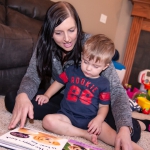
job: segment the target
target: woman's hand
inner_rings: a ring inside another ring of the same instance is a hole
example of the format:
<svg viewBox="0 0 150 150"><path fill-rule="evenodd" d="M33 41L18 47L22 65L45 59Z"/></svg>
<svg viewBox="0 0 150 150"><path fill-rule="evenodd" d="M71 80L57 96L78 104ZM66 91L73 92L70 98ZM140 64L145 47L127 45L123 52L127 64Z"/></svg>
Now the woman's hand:
<svg viewBox="0 0 150 150"><path fill-rule="evenodd" d="M29 118L32 119L33 119L34 114L33 110L33 106L27 95L28 94L22 93L20 94L16 97L16 100L12 115L12 118L10 123L8 127L8 129L12 129L15 128L18 123L20 123L20 127L23 128L27 118L27 114Z"/></svg>
<svg viewBox="0 0 150 150"><path fill-rule="evenodd" d="M115 146L115 150L120 150L121 147L123 150L133 150L131 142L131 140L129 128L124 126L125 127L121 127L116 137Z"/></svg>

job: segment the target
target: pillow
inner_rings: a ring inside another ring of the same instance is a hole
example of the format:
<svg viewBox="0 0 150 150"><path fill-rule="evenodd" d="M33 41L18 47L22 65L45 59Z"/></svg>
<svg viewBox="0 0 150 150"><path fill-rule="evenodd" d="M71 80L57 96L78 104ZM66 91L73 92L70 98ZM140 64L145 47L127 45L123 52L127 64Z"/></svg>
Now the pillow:
<svg viewBox="0 0 150 150"><path fill-rule="evenodd" d="M121 84L123 80L125 75L126 69L124 65L118 62L114 61L112 61L116 70L119 77L120 79Z"/></svg>

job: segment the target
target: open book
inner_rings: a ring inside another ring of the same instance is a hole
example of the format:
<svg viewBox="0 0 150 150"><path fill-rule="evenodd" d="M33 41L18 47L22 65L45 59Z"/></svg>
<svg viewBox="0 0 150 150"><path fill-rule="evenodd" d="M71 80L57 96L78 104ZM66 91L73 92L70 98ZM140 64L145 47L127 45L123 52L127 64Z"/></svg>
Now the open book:
<svg viewBox="0 0 150 150"><path fill-rule="evenodd" d="M65 145L66 144L68 140L66 139L60 138L51 134L46 133L39 131L28 128L17 128L13 130L11 130L1 136L0 137L0 145L4 147L16 150L62 150Z"/></svg>

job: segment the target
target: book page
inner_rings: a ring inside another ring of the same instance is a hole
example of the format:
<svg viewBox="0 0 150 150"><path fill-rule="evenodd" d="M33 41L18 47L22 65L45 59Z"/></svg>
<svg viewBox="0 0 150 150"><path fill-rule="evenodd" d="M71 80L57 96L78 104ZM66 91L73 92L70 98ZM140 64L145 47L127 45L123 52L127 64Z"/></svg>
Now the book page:
<svg viewBox="0 0 150 150"><path fill-rule="evenodd" d="M62 150L64 146L67 142L69 140L61 138L54 136L54 135L42 132L28 128L17 128L13 130L12 130L1 136L0 137L0 145L11 148L21 149L45 150Z"/></svg>

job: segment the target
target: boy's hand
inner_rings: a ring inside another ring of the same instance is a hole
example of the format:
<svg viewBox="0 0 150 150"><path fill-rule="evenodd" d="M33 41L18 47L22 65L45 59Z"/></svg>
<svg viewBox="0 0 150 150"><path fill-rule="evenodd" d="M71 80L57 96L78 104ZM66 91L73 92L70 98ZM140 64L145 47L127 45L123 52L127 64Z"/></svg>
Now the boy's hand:
<svg viewBox="0 0 150 150"><path fill-rule="evenodd" d="M34 101L38 101L38 104L41 105L42 105L48 102L49 100L50 99L46 96L44 95L37 95L36 98L37 99Z"/></svg>
<svg viewBox="0 0 150 150"><path fill-rule="evenodd" d="M88 125L88 132L92 134L99 135L101 132L102 121L97 117L96 117L90 121Z"/></svg>

